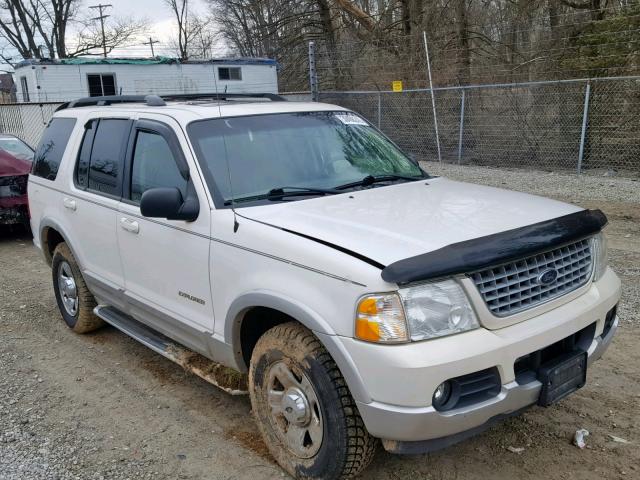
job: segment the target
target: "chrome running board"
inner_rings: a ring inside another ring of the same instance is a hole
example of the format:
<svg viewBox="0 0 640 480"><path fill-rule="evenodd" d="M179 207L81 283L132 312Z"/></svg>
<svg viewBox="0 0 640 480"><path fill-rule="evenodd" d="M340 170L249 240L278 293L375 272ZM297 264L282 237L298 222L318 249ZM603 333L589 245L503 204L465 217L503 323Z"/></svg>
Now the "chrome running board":
<svg viewBox="0 0 640 480"><path fill-rule="evenodd" d="M181 366L184 370L192 373L221 389L233 395L240 395L247 394L247 380L246 375L215 362L175 342L169 338L136 320L130 316L121 312L114 307L103 305L99 305L94 308L94 314L109 324L157 353Z"/></svg>

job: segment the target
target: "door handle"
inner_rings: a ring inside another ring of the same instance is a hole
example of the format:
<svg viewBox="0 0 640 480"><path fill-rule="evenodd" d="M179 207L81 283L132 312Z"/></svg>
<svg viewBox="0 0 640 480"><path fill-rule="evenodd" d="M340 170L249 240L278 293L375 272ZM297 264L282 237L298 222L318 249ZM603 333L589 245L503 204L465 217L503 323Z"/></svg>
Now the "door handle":
<svg viewBox="0 0 640 480"><path fill-rule="evenodd" d="M120 218L120 224L123 229L130 232L137 234L139 231L139 226L138 222L125 217Z"/></svg>
<svg viewBox="0 0 640 480"><path fill-rule="evenodd" d="M63 199L63 203L64 207L70 210L75 211L77 207L76 202L76 201L70 198L66 197L64 198Z"/></svg>

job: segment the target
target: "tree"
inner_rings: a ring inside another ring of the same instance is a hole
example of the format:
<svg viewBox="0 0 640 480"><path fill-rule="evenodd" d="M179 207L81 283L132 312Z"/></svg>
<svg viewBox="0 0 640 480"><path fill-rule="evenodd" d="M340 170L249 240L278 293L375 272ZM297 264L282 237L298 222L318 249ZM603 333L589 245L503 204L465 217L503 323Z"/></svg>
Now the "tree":
<svg viewBox="0 0 640 480"><path fill-rule="evenodd" d="M107 54L112 52L116 48L127 45L132 43L146 31L147 23L146 19L139 19L128 17L122 18L116 17L105 23L104 44L101 30L98 23L90 19L84 19L77 21L82 27L76 36L72 46L67 44L66 57L75 57L92 53L98 49L105 49Z"/></svg>
<svg viewBox="0 0 640 480"><path fill-rule="evenodd" d="M307 45L310 40L317 41L316 58L321 88L339 90L388 88L391 80L403 79L407 88L426 86L422 31L428 35L435 85L450 85L489 82L515 82L572 77L586 72L619 73L639 64L637 15L634 10L639 0L612 1L604 0L279 0L206 0L220 27L220 35L234 52L246 56L270 56L282 65L279 81L282 88L294 90L307 87Z"/></svg>
<svg viewBox="0 0 640 480"><path fill-rule="evenodd" d="M0 5L0 37L6 45L11 46L22 59L67 58L89 53L94 49L102 46L102 36L97 34L96 24L84 13L80 11L81 0L1 0ZM108 51L127 44L143 30L146 25L145 20L116 18L106 25L105 37ZM68 29L72 22L81 27L73 46L68 45L69 38ZM3 52L2 60L12 63L13 59Z"/></svg>

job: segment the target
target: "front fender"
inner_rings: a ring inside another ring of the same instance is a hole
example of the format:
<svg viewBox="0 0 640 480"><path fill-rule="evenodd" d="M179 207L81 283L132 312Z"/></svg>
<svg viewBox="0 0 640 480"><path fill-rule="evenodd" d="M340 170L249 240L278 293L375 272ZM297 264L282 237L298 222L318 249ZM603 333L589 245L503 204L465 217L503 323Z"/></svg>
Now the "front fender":
<svg viewBox="0 0 640 480"><path fill-rule="evenodd" d="M236 346L240 344L240 333L242 321L245 313L253 307L264 307L273 309L284 313L298 321L313 332L330 354L340 370L348 385L353 397L359 402L367 403L371 401L356 366L331 327L318 313L294 299L273 291L265 290L260 290L243 294L232 303L226 317L225 328L225 342ZM242 364L240 348L235 348L238 364Z"/></svg>

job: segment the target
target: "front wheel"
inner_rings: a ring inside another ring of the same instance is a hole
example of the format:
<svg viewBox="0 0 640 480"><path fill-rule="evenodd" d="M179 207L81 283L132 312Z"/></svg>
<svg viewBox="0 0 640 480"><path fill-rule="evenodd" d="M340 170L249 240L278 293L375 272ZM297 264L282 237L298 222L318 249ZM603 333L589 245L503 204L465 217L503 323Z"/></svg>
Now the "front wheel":
<svg viewBox="0 0 640 480"><path fill-rule="evenodd" d="M328 480L350 478L358 474L370 463L376 450L377 440L368 433L342 375L332 358L312 332L295 322L275 326L265 333L259 340L252 354L249 376L249 387L253 412L267 447L278 463L292 476L299 479L319 479Z"/></svg>

